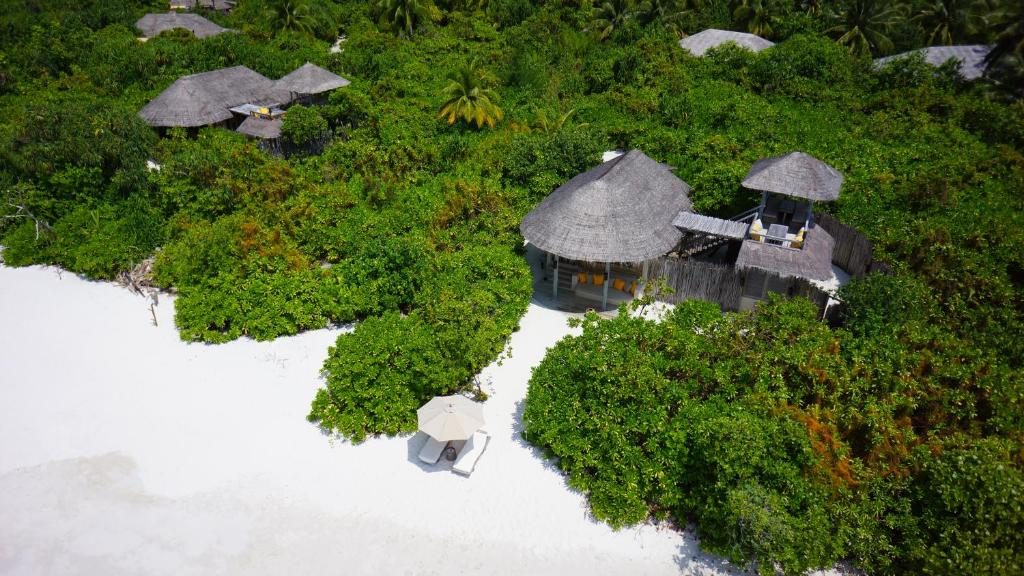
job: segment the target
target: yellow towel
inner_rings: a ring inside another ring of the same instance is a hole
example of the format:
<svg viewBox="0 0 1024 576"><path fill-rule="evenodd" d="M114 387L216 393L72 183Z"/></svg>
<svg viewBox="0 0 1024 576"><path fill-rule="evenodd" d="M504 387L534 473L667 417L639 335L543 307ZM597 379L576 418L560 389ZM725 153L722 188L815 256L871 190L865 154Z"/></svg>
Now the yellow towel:
<svg viewBox="0 0 1024 576"><path fill-rule="evenodd" d="M603 274L594 274L593 277L593 284L597 286L601 286L604 284L605 278Z"/></svg>
<svg viewBox="0 0 1024 576"><path fill-rule="evenodd" d="M637 290L638 284L638 283L635 279L631 284L629 289L628 291L630 294L635 296Z"/></svg>
<svg viewBox="0 0 1024 576"><path fill-rule="evenodd" d="M587 274L584 272L579 272L578 275L578 284L586 284L587 282Z"/></svg>
<svg viewBox="0 0 1024 576"><path fill-rule="evenodd" d="M612 283L613 288L617 290L624 291L625 285L625 281L620 278L615 278Z"/></svg>

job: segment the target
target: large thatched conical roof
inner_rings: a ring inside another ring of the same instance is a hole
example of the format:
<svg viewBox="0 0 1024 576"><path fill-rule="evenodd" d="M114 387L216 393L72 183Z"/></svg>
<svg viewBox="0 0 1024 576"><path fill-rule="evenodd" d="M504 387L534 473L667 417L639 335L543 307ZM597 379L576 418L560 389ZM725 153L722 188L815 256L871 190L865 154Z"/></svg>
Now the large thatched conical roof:
<svg viewBox="0 0 1024 576"><path fill-rule="evenodd" d="M170 13L156 13L146 14L136 22L135 26L148 38L154 37L165 31L179 28L189 30L198 38L204 38L230 31L197 14L169 12Z"/></svg>
<svg viewBox="0 0 1024 576"><path fill-rule="evenodd" d="M770 192L817 201L833 201L837 199L844 179L843 175L827 164L803 152L793 152L785 155L758 160L753 166L742 183L744 187L755 190Z"/></svg>
<svg viewBox="0 0 1024 576"><path fill-rule="evenodd" d="M558 188L528 214L519 228L527 241L545 251L565 258L595 262L638 262L663 255L675 248L682 234L671 223L680 211L691 209L692 205L688 197L690 187L671 172L669 167L659 163L637 150L632 150L573 178Z"/></svg>
<svg viewBox="0 0 1024 576"><path fill-rule="evenodd" d="M244 66L227 68L181 77L140 111L139 115L150 125L156 127L195 127L213 124L229 119L233 116L229 108L247 103L260 104L280 104L290 102L290 95L275 88L273 81Z"/></svg>
<svg viewBox="0 0 1024 576"><path fill-rule="evenodd" d="M275 82L277 88L296 94L309 95L318 94L346 86L351 82L342 77L311 63L307 63Z"/></svg>
<svg viewBox="0 0 1024 576"><path fill-rule="evenodd" d="M678 41L681 47L688 50L695 56L703 56L708 50L729 42L735 43L741 47L756 52L774 46L773 42L752 34L716 29L708 29Z"/></svg>

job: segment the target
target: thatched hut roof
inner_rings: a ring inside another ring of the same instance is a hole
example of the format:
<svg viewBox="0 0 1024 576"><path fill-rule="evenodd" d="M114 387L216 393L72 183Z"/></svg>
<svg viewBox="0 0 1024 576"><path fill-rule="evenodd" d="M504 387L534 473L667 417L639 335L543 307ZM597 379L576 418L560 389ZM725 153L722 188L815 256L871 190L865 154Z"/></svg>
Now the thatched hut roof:
<svg viewBox="0 0 1024 576"><path fill-rule="evenodd" d="M708 29L678 41L681 47L688 50L695 56L702 56L710 49L729 42L735 43L741 47L756 52L774 46L773 42L752 34L716 29Z"/></svg>
<svg viewBox="0 0 1024 576"><path fill-rule="evenodd" d="M982 76L986 70L984 60L992 48L985 45L961 45L959 46L937 46L924 48L882 58L875 59L875 67L880 68L895 60L906 58L914 54L923 53L925 62L936 67L940 66L952 58L960 62L959 71L966 80L973 80Z"/></svg>
<svg viewBox="0 0 1024 576"><path fill-rule="evenodd" d="M308 95L318 94L349 85L350 81L342 77L311 63L307 63L275 82L275 87L295 94Z"/></svg>
<svg viewBox="0 0 1024 576"><path fill-rule="evenodd" d="M204 38L230 31L197 14L169 12L170 13L159 13L147 14L138 20L135 25L147 38L154 37L165 31L179 28L188 30L198 38Z"/></svg>
<svg viewBox="0 0 1024 576"><path fill-rule="evenodd" d="M831 262L835 241L820 225L808 231L803 249L791 249L747 239L742 244L735 265L737 269L757 268L778 274L785 277L799 277L815 280L829 280L832 276L832 267Z"/></svg>
<svg viewBox="0 0 1024 576"><path fill-rule="evenodd" d="M688 196L690 187L671 172L669 167L654 160L636 149L572 178L553 192L523 219L520 229L527 241L545 251L565 258L595 262L638 262L663 255L675 248L681 238L681 232L672 225L673 218L681 211L693 208Z"/></svg>
<svg viewBox="0 0 1024 576"><path fill-rule="evenodd" d="M180 9L191 10L197 7L221 11L229 11L235 6L236 2L232 0L169 0L170 9Z"/></svg>
<svg viewBox="0 0 1024 576"><path fill-rule="evenodd" d="M817 201L833 201L837 199L844 179L843 175L827 164L803 152L794 152L781 156L758 160L753 166L742 183L744 187L755 190L770 192Z"/></svg>
<svg viewBox="0 0 1024 576"><path fill-rule="evenodd" d="M291 98L288 94L274 88L274 82L243 65L181 77L143 108L138 114L150 125L156 127L195 127L213 124L229 119L233 116L229 108L246 103L271 104L288 102Z"/></svg>
<svg viewBox="0 0 1024 576"><path fill-rule="evenodd" d="M249 136L262 139L275 139L281 136L282 119L267 119L250 116L243 121L236 131Z"/></svg>

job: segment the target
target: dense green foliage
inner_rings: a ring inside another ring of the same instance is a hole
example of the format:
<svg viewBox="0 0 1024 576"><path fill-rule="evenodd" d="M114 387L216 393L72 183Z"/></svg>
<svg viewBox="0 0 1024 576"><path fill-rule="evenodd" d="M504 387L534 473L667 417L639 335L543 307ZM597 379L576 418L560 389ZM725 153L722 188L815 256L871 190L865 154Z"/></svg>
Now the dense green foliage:
<svg viewBox="0 0 1024 576"><path fill-rule="evenodd" d="M650 515L697 522L703 545L740 562L754 560L763 573L799 573L847 557L870 572L1015 574L1024 566L1024 480L1019 443L1024 400L1024 378L994 354L964 348L921 320L935 321L936 309L906 312L906 302L858 300L864 308L844 330L833 330L816 320L816 309L806 301L773 300L754 314L720 314L714 305L688 301L659 323L622 315L610 322L588 317L581 336L560 341L533 373L524 418L526 438L556 458L571 486L588 494L594 516L617 526L642 521ZM879 290L897 290L892 278L878 276ZM905 293L908 300L920 294L920 285Z"/></svg>
<svg viewBox="0 0 1024 576"><path fill-rule="evenodd" d="M265 339L339 323L359 322L332 347L309 419L353 439L414 429L414 408L434 394L466 390L474 374L498 355L529 301L530 279L517 229L522 216L556 186L597 162L603 149L636 148L678 169L699 211L728 216L756 200L738 184L756 159L799 149L830 162L847 176L840 201L825 208L868 235L895 272L848 285L845 326L835 331L814 321L804 303L773 303L754 318L685 305L661 326L638 320L588 321L583 336L560 345L534 376L526 415L528 439L558 457L572 484L589 494L596 517L621 526L654 515L696 520L707 545L732 557L795 571L846 557L877 573L1020 572L1024 270L1024 107L1011 96L1021 94L1021 20L1015 3L750 1L396 0L241 0L235 12L205 15L241 32L200 40L178 30L139 44L131 25L143 12L163 9L164 3L50 0L15 3L0 15L0 235L7 264L55 263L92 277L109 278L155 256L154 281L178 292L176 321L184 339L219 342L244 336ZM277 79L308 60L353 80L315 108L295 108L284 132L298 153L272 157L238 134L219 128L155 134L135 113L180 75L240 64ZM993 42L1000 42L990 78L968 85L948 65L936 71L915 58L875 71L867 56L937 42ZM678 35L708 27L758 31L781 43L759 55L726 46L697 59L677 47ZM453 125L437 114L452 99L463 102ZM347 36L339 54L327 50L339 33ZM309 154L312 139L323 143L322 153Z"/></svg>

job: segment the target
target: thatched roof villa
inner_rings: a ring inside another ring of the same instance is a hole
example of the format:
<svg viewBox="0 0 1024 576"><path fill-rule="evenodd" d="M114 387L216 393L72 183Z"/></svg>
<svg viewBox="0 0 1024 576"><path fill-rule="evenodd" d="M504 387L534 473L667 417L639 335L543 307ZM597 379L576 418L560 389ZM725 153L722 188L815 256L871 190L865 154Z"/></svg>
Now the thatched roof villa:
<svg viewBox="0 0 1024 576"><path fill-rule="evenodd" d="M763 191L761 205L735 218L724 219L693 213L689 186L672 173L671 168L652 159L635 149L577 176L555 190L525 217L519 228L527 242L546 254L545 275L551 270L552 294L557 300L559 290L572 292L574 296L600 301L603 309L612 300L629 300L636 286L646 281L649 263L671 260L681 267L697 259L727 264L744 276L742 298L731 306L748 307L771 291L787 291L790 279L824 280L831 279L834 239L813 221L813 203L836 200L844 177L832 167L800 151L756 162L742 183L747 188Z"/></svg>
<svg viewBox="0 0 1024 576"><path fill-rule="evenodd" d="M180 77L138 113L149 125L157 128L176 127L195 128L204 126L239 122L238 132L257 138L270 139L279 137L284 108L300 97L320 94L348 85L350 81L316 66L308 63L276 82L244 66L237 66Z"/></svg>
<svg viewBox="0 0 1024 576"><path fill-rule="evenodd" d="M727 43L734 43L741 47L754 52L758 52L775 45L770 41L753 34L733 31L714 29L707 29L678 41L681 47L691 52L695 56L701 57L709 50Z"/></svg>
<svg viewBox="0 0 1024 576"><path fill-rule="evenodd" d="M881 68L893 61L906 58L916 54L923 54L926 63L937 67L942 65L952 58L960 62L959 72L967 80L974 80L983 76L985 69L984 59L991 50L991 46L981 45L962 45L958 46L934 46L876 59L875 68Z"/></svg>
<svg viewBox="0 0 1024 576"><path fill-rule="evenodd" d="M273 81L242 65L185 76L178 79L138 113L152 127L195 127L218 124L234 118L231 108L245 104L277 105L289 103L289 94L276 88Z"/></svg>
<svg viewBox="0 0 1024 576"><path fill-rule="evenodd" d="M205 38L218 35L230 31L203 17L195 14L171 12L167 13L156 13L146 14L137 21L135 25L143 34L143 38L152 38L166 31L176 29L184 29L189 31L197 38Z"/></svg>

